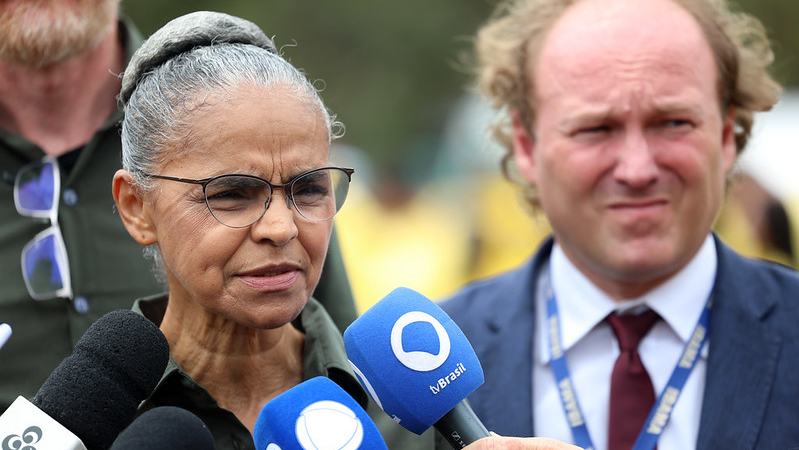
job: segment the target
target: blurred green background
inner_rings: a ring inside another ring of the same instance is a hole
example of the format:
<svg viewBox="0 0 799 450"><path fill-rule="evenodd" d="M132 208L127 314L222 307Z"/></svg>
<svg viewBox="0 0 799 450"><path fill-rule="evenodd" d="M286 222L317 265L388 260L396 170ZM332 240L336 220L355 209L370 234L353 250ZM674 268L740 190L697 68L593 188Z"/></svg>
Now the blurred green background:
<svg viewBox="0 0 799 450"><path fill-rule="evenodd" d="M459 54L469 50L471 35L490 14L496 0L433 0L375 1L353 0L318 1L197 0L189 2L170 0L123 0L122 9L133 18L145 35L149 35L171 18L194 10L216 10L240 16L253 21L274 38L278 46L286 46L283 53L310 77L324 83L323 97L327 105L347 125L346 135L340 142L364 149L379 167L395 167L416 179L423 178L438 147L443 124L456 99L463 94L469 81L466 71L458 67ZM737 2L738 6L760 18L767 27L774 42L777 59L774 72L782 83L799 86L799 0L747 0Z"/></svg>

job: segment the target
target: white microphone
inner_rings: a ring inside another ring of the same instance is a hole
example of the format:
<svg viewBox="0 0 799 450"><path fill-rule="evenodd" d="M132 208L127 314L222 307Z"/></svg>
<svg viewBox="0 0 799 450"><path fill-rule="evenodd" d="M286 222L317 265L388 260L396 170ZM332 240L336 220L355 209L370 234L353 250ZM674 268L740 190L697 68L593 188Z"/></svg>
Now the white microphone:
<svg viewBox="0 0 799 450"><path fill-rule="evenodd" d="M7 342L11 335L12 334L12 330L9 324L5 323L1 323L3 324L0 324L0 348L2 348L6 342Z"/></svg>
<svg viewBox="0 0 799 450"><path fill-rule="evenodd" d="M71 450L87 450L82 441L74 434L65 427L38 408L24 397L19 396L0 418L0 436L1 440L0 449L48 449Z"/></svg>

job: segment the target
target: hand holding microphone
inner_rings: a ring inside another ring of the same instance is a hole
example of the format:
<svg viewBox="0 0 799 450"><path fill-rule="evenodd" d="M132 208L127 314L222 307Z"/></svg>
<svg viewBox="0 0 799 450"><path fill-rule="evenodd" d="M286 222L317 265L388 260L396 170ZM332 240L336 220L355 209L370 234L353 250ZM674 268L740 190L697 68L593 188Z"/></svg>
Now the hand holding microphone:
<svg viewBox="0 0 799 450"><path fill-rule="evenodd" d="M504 449L527 450L583 450L579 447L549 438L530 437L525 438L494 436L479 440L465 448L465 450L500 450Z"/></svg>
<svg viewBox="0 0 799 450"><path fill-rule="evenodd" d="M473 349L462 332L442 309L421 294L406 288L397 288L353 322L344 333L345 348L349 359L357 376L373 400L400 425L419 435L433 425L457 449L490 435L464 399L484 382L482 369Z"/></svg>
<svg viewBox="0 0 799 450"><path fill-rule="evenodd" d="M256 421L254 432L255 450L315 450L319 449L338 450L374 450L387 449L385 442L373 422L361 406L345 391L330 379L323 377L315 377L300 384L277 396L263 407Z"/></svg>

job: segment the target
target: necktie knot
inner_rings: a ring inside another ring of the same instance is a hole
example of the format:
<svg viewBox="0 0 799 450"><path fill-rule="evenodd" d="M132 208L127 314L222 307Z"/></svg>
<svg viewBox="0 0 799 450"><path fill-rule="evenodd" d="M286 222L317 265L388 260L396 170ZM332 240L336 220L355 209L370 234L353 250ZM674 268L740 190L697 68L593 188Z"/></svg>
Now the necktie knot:
<svg viewBox="0 0 799 450"><path fill-rule="evenodd" d="M652 328L659 317L655 311L648 310L639 315L629 314L621 315L614 313L608 316L608 320L615 334L622 352L636 350L641 340Z"/></svg>

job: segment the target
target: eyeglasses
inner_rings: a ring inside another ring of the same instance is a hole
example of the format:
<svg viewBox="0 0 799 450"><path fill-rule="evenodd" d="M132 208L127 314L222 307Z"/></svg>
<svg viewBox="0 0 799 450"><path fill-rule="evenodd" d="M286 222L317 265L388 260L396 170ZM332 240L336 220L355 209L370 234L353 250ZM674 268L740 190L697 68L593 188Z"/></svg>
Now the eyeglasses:
<svg viewBox="0 0 799 450"><path fill-rule="evenodd" d="M42 160L30 163L20 168L16 175L13 193L16 208L19 214L28 217L49 219L51 226L39 233L23 247L21 261L24 282L31 297L36 300L43 300L60 297L72 299L71 279L66 249L57 218L58 213L60 186L60 171L56 158L47 155Z"/></svg>
<svg viewBox="0 0 799 450"><path fill-rule="evenodd" d="M213 217L223 225L233 228L242 228L250 226L261 218L269 207L275 188L284 189L287 208L293 204L299 214L306 219L317 222L329 220L340 210L347 196L349 185L354 169L335 167L324 167L304 172L285 184L273 184L259 177L250 175L234 174L221 175L203 179L191 179L148 174L144 173L147 177L202 185L207 206Z"/></svg>

